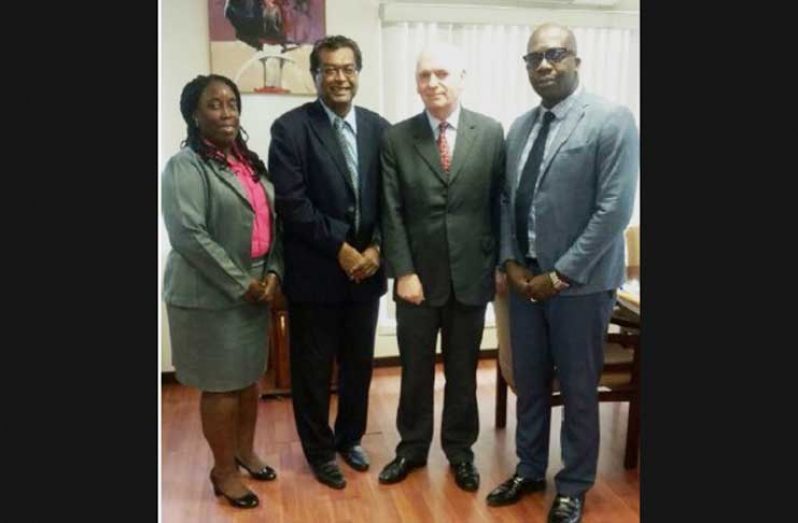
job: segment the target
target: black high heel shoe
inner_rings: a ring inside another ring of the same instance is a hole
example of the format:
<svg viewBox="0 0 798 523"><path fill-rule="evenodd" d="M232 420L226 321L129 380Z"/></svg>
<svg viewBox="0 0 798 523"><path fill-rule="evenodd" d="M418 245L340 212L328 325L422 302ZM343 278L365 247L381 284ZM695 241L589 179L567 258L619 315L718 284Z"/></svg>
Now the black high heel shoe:
<svg viewBox="0 0 798 523"><path fill-rule="evenodd" d="M244 495L238 498L234 498L226 494L219 488L214 479L212 473L211 474L210 479L215 496L223 496L233 507L248 509L257 507L259 504L259 498L251 491Z"/></svg>
<svg viewBox="0 0 798 523"><path fill-rule="evenodd" d="M275 471L270 466L266 465L261 469L256 471L252 470L239 459L236 456L235 461L237 465L243 468L255 479L263 481L269 481L274 480L277 476Z"/></svg>

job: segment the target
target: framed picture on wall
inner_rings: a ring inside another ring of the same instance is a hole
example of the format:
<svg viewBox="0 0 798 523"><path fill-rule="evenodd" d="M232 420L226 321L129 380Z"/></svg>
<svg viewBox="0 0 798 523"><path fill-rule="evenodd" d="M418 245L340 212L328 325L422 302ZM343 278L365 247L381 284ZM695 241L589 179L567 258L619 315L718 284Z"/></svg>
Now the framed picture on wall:
<svg viewBox="0 0 798 523"><path fill-rule="evenodd" d="M313 42L325 35L325 0L208 0L210 43L211 72L229 77L237 84L241 92L256 93L316 95L313 80L309 70L309 58Z"/></svg>

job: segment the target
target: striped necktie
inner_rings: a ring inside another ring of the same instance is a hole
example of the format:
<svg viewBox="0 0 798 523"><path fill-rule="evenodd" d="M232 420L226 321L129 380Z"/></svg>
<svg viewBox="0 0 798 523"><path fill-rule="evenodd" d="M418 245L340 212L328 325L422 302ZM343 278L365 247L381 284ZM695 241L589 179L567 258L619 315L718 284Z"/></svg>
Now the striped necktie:
<svg viewBox="0 0 798 523"><path fill-rule="evenodd" d="M336 136L340 145L345 158L351 181L354 189L355 199L355 231L359 230L360 217L358 173L357 155L353 146L347 138L345 129L349 124L337 116L334 121L334 127L336 132Z"/></svg>

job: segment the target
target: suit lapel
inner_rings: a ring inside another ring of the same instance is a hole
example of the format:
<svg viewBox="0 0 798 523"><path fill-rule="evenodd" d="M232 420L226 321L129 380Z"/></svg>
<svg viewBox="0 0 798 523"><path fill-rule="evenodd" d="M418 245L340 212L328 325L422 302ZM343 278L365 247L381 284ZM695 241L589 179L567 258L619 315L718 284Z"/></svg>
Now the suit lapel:
<svg viewBox="0 0 798 523"><path fill-rule="evenodd" d="M451 184L463 166L467 163L467 159L474 147L475 138L478 132L469 112L465 109L461 109L460 116L458 124L455 151L452 159L448 181Z"/></svg>
<svg viewBox="0 0 798 523"><path fill-rule="evenodd" d="M446 176L443 171L438 150L435 144L434 135L424 111L413 119L412 130L414 144L419 154L439 179L446 184Z"/></svg>
<svg viewBox="0 0 798 523"><path fill-rule="evenodd" d="M542 183L546 175L553 160L561 148L572 135L578 123L584 115L585 111L585 105L581 97L575 101L574 106L571 108L556 135L551 145L551 152L547 156L545 163L542 167L538 184Z"/></svg>
<svg viewBox="0 0 798 523"><path fill-rule="evenodd" d="M540 112L538 107L529 112L525 120L523 121L518 133L513 137L513 141L508 144L508 151L510 171L507 178L511 181L511 186L513 189L513 195L518 183L518 179L519 169L523 167L519 165L521 159L523 150L528 140L532 128Z"/></svg>
<svg viewBox="0 0 798 523"><path fill-rule="evenodd" d="M253 208L246 193L244 188L237 178L235 174L228 168L220 166L217 162L209 162L213 171L222 181L224 183L231 187L246 204L248 207Z"/></svg>
<svg viewBox="0 0 798 523"><path fill-rule="evenodd" d="M322 107L321 102L317 100L309 110L311 128L330 155L340 174L344 179L347 186L354 192L354 188L349 173L344 156L329 120L328 116Z"/></svg>

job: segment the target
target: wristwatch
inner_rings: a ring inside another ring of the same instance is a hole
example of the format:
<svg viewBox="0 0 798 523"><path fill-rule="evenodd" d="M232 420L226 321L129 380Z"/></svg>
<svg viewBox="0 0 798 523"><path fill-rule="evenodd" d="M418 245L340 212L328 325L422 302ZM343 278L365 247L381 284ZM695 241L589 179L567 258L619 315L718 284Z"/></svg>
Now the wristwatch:
<svg viewBox="0 0 798 523"><path fill-rule="evenodd" d="M569 288L570 284L560 279L555 271L551 271L549 274L550 279L554 288L558 291Z"/></svg>

